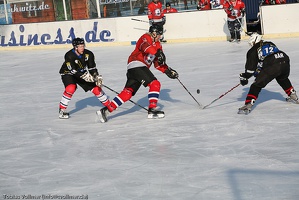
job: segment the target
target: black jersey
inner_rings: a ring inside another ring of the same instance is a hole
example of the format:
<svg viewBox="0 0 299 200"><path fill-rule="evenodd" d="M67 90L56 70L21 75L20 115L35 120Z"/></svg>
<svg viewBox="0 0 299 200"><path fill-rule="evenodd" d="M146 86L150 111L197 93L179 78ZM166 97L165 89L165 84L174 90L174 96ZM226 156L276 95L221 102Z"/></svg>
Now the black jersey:
<svg viewBox="0 0 299 200"><path fill-rule="evenodd" d="M254 45L247 53L246 60L245 69L248 73L252 73L258 69L256 68L266 68L281 63L289 62L289 58L286 53L285 53L277 48L277 47L274 43L266 41L260 41L260 42Z"/></svg>
<svg viewBox="0 0 299 200"><path fill-rule="evenodd" d="M89 50L85 49L84 50L83 54L82 54L79 56L76 54L74 49L70 49L65 55L64 58L65 60L59 72L62 75L67 74L72 75L76 75L74 76L79 77L82 75L88 70L90 74L98 73L96 66L94 54Z"/></svg>

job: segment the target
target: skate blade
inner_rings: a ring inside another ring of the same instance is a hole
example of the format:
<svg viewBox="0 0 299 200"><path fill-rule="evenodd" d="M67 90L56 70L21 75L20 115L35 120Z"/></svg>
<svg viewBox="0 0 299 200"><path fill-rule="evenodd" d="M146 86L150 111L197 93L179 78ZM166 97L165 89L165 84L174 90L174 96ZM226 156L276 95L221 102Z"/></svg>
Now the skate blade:
<svg viewBox="0 0 299 200"><path fill-rule="evenodd" d="M59 119L69 119L69 116L67 115L62 115L64 116L59 116Z"/></svg>
<svg viewBox="0 0 299 200"><path fill-rule="evenodd" d="M240 110L239 109L238 114L242 114L247 115L250 113L250 110Z"/></svg>
<svg viewBox="0 0 299 200"><path fill-rule="evenodd" d="M148 114L148 119L160 119L165 117L165 114Z"/></svg>
<svg viewBox="0 0 299 200"><path fill-rule="evenodd" d="M299 104L299 100L297 101L294 100L290 98L286 98L286 101L291 103L298 104Z"/></svg>
<svg viewBox="0 0 299 200"><path fill-rule="evenodd" d="M96 116L97 114L98 120L102 123L108 122L107 121L107 119L105 120L102 115L101 111L96 111Z"/></svg>

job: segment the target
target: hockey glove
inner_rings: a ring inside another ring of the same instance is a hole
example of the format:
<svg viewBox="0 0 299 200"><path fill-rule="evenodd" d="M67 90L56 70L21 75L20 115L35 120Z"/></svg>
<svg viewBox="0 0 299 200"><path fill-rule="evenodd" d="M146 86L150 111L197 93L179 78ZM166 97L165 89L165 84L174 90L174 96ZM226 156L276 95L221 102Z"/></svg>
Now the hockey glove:
<svg viewBox="0 0 299 200"><path fill-rule="evenodd" d="M233 7L234 9L233 5L230 5L228 9L229 11L233 11Z"/></svg>
<svg viewBox="0 0 299 200"><path fill-rule="evenodd" d="M239 76L240 80L240 84L243 86L247 85L248 83L248 79L246 75L246 73L241 73Z"/></svg>
<svg viewBox="0 0 299 200"><path fill-rule="evenodd" d="M87 82L94 82L92 75L88 72L85 72L84 74L79 77Z"/></svg>
<svg viewBox="0 0 299 200"><path fill-rule="evenodd" d="M243 18L245 15L245 9L243 9L245 8L241 9L241 14Z"/></svg>
<svg viewBox="0 0 299 200"><path fill-rule="evenodd" d="M167 67L169 68L165 70L165 73L169 78L174 79L178 78L179 76L179 74L173 69L169 67Z"/></svg>
<svg viewBox="0 0 299 200"><path fill-rule="evenodd" d="M158 64L161 65L165 65L166 60L166 56L165 55L161 49L158 49L155 55L155 56L157 59Z"/></svg>
<svg viewBox="0 0 299 200"><path fill-rule="evenodd" d="M166 17L164 17L166 16L162 17L162 24L163 26L166 22Z"/></svg>
<svg viewBox="0 0 299 200"><path fill-rule="evenodd" d="M153 20L149 20L149 25L152 26L154 21Z"/></svg>
<svg viewBox="0 0 299 200"><path fill-rule="evenodd" d="M101 87L103 83L103 80L102 75L94 75L93 79L94 79L95 84L99 87Z"/></svg>

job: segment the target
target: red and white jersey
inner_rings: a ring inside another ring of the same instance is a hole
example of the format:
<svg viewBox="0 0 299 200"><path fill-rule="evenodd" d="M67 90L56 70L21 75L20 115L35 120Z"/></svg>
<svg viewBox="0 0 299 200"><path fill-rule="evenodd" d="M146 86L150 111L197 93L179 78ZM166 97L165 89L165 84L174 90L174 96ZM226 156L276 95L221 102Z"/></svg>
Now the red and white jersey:
<svg viewBox="0 0 299 200"><path fill-rule="evenodd" d="M223 7L224 1L226 0L212 0L210 1L211 5L211 9L222 9Z"/></svg>
<svg viewBox="0 0 299 200"><path fill-rule="evenodd" d="M160 22L162 22L162 17L164 17L164 14L162 10L162 4L160 1L156 3L152 2L148 4L148 18L149 20L153 20L155 23Z"/></svg>
<svg viewBox="0 0 299 200"><path fill-rule="evenodd" d="M211 8L210 0L199 0L198 5L201 11L202 10L210 10Z"/></svg>
<svg viewBox="0 0 299 200"><path fill-rule="evenodd" d="M244 9L245 9L245 3L240 0L233 1L229 0L224 3L223 7L226 13L227 13L228 21L233 21L237 18L241 18L242 17L241 14L241 10ZM229 8L232 4L233 8L232 12L231 10L230 12Z"/></svg>
<svg viewBox="0 0 299 200"><path fill-rule="evenodd" d="M127 68L129 69L133 68L147 66L149 69L152 64L154 64L154 67L164 73L164 71L168 68L167 65L159 66L159 65L156 58L155 57L155 53L156 55L158 49L162 49L161 43L159 41L154 43L153 39L149 33L144 33L138 40L136 44L136 46L134 50L131 54L128 59L128 63Z"/></svg>
<svg viewBox="0 0 299 200"><path fill-rule="evenodd" d="M271 5L276 4L285 4L286 2L286 0L265 0L265 2L263 3L268 4L273 4Z"/></svg>
<svg viewBox="0 0 299 200"><path fill-rule="evenodd" d="M175 8L165 9L167 8L165 8L163 11L164 14L171 13L175 13L179 11Z"/></svg>

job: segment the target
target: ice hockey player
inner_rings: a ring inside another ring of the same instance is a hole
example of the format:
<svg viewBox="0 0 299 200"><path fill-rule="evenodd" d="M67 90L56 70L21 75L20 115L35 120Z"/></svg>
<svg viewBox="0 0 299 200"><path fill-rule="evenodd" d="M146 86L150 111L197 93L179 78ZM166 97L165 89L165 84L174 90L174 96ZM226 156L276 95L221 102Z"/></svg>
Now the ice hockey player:
<svg viewBox="0 0 299 200"><path fill-rule="evenodd" d="M227 19L228 27L231 37L229 41L230 42L235 42L235 40L238 44L241 40L241 34L242 20L245 15L245 3L240 0L228 0L224 3L223 8L227 15Z"/></svg>
<svg viewBox="0 0 299 200"><path fill-rule="evenodd" d="M253 76L255 77L255 81L251 85L245 101L245 105L239 109L238 114L247 114L251 112L252 107L257 99L260 92L262 88L263 88L275 78L277 82L282 88L288 96L286 99L286 101L295 103L299 105L299 101L295 91L289 79L290 69L290 60L287 54L279 49L274 43L270 41L266 41L262 40L262 35L256 34L258 33L253 33L249 39L249 43L251 47L247 52L245 68L245 73L240 73L240 82L243 86L248 84L248 79Z"/></svg>
<svg viewBox="0 0 299 200"><path fill-rule="evenodd" d="M163 9L163 13L165 14L170 13L176 13L179 11L175 8L170 6L172 5L170 4L172 3L168 2L165 4L165 9Z"/></svg>
<svg viewBox="0 0 299 200"><path fill-rule="evenodd" d="M155 24L161 26L163 29L163 27L166 22L166 18L163 12L162 7L162 2L161 4L160 0L152 0L152 2L148 4L148 14L149 24L150 26ZM160 42L166 42L168 41L164 40L164 36L162 34L160 37Z"/></svg>
<svg viewBox="0 0 299 200"><path fill-rule="evenodd" d="M97 113L101 122L107 122L107 115L112 112L117 108L127 101L131 99L132 95L133 97L139 89L141 85L148 88L148 97L149 101L148 112L148 118L164 118L164 112L157 109L157 102L158 102L161 84L150 70L151 65L153 64L155 68L162 72L166 74L169 78L174 79L178 78L178 73L173 69L167 66L166 62L166 58L163 52L161 44L159 41L160 38L163 33L163 28L157 25L153 25L149 27L149 32L142 35L137 41L136 46L134 50L131 54L128 59L127 68L127 80L125 84L124 89L112 100L110 104L103 108L99 111Z"/></svg>
<svg viewBox="0 0 299 200"><path fill-rule="evenodd" d="M59 106L59 119L65 119L69 118L69 114L66 110L71 99L76 90L78 84L86 92L91 90L92 92L99 100L104 106L109 105L110 102L107 96L104 92L101 87L103 81L102 77L98 72L96 66L94 54L89 50L85 49L85 43L83 39L79 38L76 38L72 40L73 49L70 50L65 54L64 59L65 59L59 72L61 76L62 81L65 87Z"/></svg>
<svg viewBox="0 0 299 200"><path fill-rule="evenodd" d="M197 10L210 10L211 9L211 5L210 0L200 0L198 1Z"/></svg>

